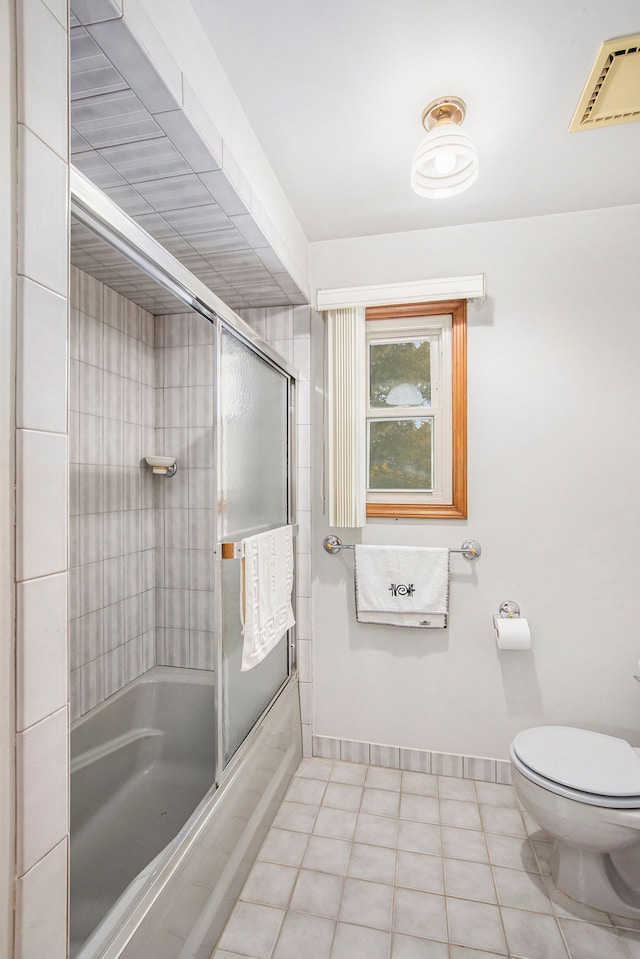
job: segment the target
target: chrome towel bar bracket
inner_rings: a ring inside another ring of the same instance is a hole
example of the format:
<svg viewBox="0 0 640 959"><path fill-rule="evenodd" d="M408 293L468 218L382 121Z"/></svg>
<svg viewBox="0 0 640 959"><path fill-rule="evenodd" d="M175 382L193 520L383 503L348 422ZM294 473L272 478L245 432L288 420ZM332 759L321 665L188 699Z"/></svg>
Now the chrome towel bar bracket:
<svg viewBox="0 0 640 959"><path fill-rule="evenodd" d="M482 551L480 542L470 539L464 541L459 549L451 549L450 552L462 554L467 560L473 560L480 557ZM351 550L356 549L354 545L343 544L338 536L328 535L323 539L323 546L326 551L331 554L337 553L341 550L349 549Z"/></svg>

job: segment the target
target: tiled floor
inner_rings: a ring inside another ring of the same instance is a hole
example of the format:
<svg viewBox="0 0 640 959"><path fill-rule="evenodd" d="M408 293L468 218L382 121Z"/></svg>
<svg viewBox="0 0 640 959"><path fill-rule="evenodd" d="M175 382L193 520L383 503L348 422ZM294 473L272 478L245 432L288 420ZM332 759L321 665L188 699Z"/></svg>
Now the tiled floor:
<svg viewBox="0 0 640 959"><path fill-rule="evenodd" d="M640 959L640 922L620 919L579 906L555 890L547 872L551 843L532 821L518 809L513 787L320 759L304 759L301 764L216 949L213 959L493 959L506 956L526 959Z"/></svg>

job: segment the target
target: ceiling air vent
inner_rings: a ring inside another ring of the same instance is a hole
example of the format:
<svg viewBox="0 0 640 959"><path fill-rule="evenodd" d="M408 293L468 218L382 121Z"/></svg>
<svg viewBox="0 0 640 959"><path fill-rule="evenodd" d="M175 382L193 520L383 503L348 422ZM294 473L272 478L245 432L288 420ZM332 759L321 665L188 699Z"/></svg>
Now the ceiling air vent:
<svg viewBox="0 0 640 959"><path fill-rule="evenodd" d="M607 41L602 44L570 125L569 132L573 132L640 120L640 34Z"/></svg>

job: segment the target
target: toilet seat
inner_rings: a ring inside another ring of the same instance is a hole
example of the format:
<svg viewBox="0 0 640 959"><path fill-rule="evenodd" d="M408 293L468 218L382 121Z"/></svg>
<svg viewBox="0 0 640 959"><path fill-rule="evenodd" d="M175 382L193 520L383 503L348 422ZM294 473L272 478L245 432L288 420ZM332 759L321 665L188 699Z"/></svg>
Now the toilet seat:
<svg viewBox="0 0 640 959"><path fill-rule="evenodd" d="M525 777L552 792L587 804L612 808L640 808L640 759L626 740L572 727L546 726L528 729L516 735L511 746L511 759L514 765Z"/></svg>

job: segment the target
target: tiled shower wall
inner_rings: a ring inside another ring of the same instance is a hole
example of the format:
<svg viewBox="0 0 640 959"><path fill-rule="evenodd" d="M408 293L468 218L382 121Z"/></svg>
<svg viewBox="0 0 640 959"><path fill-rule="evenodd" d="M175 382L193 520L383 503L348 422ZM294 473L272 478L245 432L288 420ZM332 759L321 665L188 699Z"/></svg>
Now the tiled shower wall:
<svg viewBox="0 0 640 959"><path fill-rule="evenodd" d="M70 468L70 640L71 716L77 718L155 664L210 669L214 667L214 520L215 516L214 457L214 353L212 325L194 312L155 317L74 266L71 271ZM299 370L297 455L298 517L297 561L298 659L305 748L310 755L311 719L309 444L309 306L251 310L245 317L255 330ZM148 454L177 456L178 472L171 478L153 475L143 459Z"/></svg>
<svg viewBox="0 0 640 959"><path fill-rule="evenodd" d="M171 478L153 476L156 517L156 586L157 664L207 669L214 669L214 536L215 498L214 475L214 353L212 324L196 313L156 316L155 330L156 408L155 447L147 452L178 457L178 472Z"/></svg>
<svg viewBox="0 0 640 959"><path fill-rule="evenodd" d="M70 386L69 409L70 456L70 692L72 720L92 708L155 663L155 529L153 509L153 478L143 456L154 448L154 317L85 273L72 267L70 295Z"/></svg>

